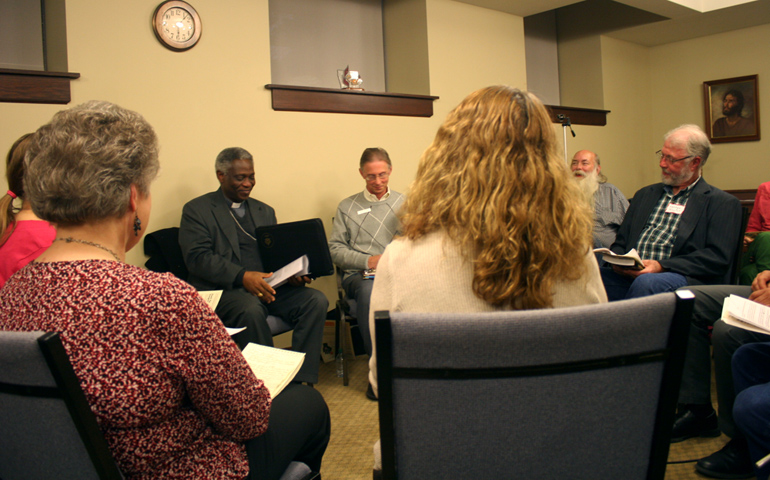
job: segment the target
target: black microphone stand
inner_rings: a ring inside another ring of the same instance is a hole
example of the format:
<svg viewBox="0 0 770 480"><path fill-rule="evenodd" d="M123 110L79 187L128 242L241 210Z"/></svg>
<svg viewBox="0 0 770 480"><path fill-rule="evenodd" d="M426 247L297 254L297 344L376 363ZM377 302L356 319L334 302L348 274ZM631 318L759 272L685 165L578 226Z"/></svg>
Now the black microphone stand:
<svg viewBox="0 0 770 480"><path fill-rule="evenodd" d="M562 114L558 114L557 119L561 122L563 129L564 156L565 162L567 164L569 164L567 149L567 129L568 127L573 137L577 136L572 128L570 118Z"/></svg>

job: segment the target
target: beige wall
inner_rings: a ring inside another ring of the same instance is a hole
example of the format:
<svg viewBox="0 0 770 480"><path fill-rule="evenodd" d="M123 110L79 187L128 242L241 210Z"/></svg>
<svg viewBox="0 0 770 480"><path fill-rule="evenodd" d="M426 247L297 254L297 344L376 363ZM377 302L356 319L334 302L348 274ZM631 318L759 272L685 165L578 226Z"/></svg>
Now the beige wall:
<svg viewBox="0 0 770 480"><path fill-rule="evenodd" d="M215 156L223 147L239 145L255 154L258 179L253 195L275 207L280 222L320 216L330 234L332 216L340 199L364 187L356 169L361 150L369 145L386 147L395 163L391 187L405 192L416 171L417 162L445 115L470 91L497 82L527 88L522 18L450 0L426 0L426 8L431 95L438 95L433 118L420 118L285 112L273 112L265 85L270 83L270 68L267 0L197 0L194 4L202 18L204 29L200 44L186 53L174 53L160 46L150 29L150 19L158 0L103 0L100 11L115 11L109 24L100 21L88 0L67 1L69 69L82 75L72 83L73 105L91 99L105 99L142 112L155 127L161 140L161 173L153 188L153 212L149 231L178 224L183 203L218 186L212 169ZM670 128L684 122L703 123L701 83L708 80L759 73L761 100L770 89L770 61L756 53L755 45L770 45L770 25L652 48L643 47L605 37L601 38L604 108L611 110L606 127L575 126L577 137L568 139L568 155L583 147L600 152L605 174L627 195L659 178L652 152L660 148L660 136ZM723 188L753 188L767 178L767 149L761 150L764 141L717 145L705 173L709 181ZM0 145L4 151L17 137L47 121L61 106L0 103ZM332 300L335 296L333 278L325 278L316 283ZM145 259L139 247L128 254L128 262L141 266ZM767 100L760 106L767 139L770 116ZM250 20L249 28L235 28L231 12ZM561 139L561 127L553 127Z"/></svg>
<svg viewBox="0 0 770 480"><path fill-rule="evenodd" d="M564 106L598 109L607 109L603 97L603 85L602 66L603 62L601 37L596 34L582 37L565 39L559 39L558 51L559 59L559 88L561 101Z"/></svg>
<svg viewBox="0 0 770 480"><path fill-rule="evenodd" d="M627 196L631 196L639 187L656 180L645 176L648 171L654 173L651 153L646 151L649 147L651 108L648 95L649 87L650 56L648 48L601 36L601 73L603 81L603 97L604 109L611 111L607 116L607 125L602 127L578 125L572 126L577 137L568 136L567 145L568 159L578 150L587 149L597 152L601 158L602 172Z"/></svg>
<svg viewBox="0 0 770 480"><path fill-rule="evenodd" d="M430 77L427 28L426 0L386 0L382 2L383 14L383 29L385 52L385 67L387 91L421 95L430 95Z"/></svg>
<svg viewBox="0 0 770 480"><path fill-rule="evenodd" d="M431 83L431 94L442 97L434 104L437 116L441 119L469 93L479 88L496 84L506 84L526 89L526 67L524 41L523 18L449 0L429 0L427 4L428 20L428 37Z"/></svg>
<svg viewBox="0 0 770 480"><path fill-rule="evenodd" d="M446 0L429 0L427 17L430 55L431 95L439 95L433 118L276 112L270 108L270 94L263 85L271 83L268 0L195 0L194 5L203 20L203 34L199 44L188 52L174 53L158 44L150 28L150 19L158 0L101 1L99 12L114 12L109 23L103 22L89 0L67 1L69 69L82 75L72 83L72 105L91 99L104 99L141 112L156 129L161 143L161 174L153 186L153 210L149 230L178 225L183 203L218 187L213 168L214 157L224 147L239 145L254 153L258 179L253 196L273 205L281 222L314 217L323 218L329 235L337 202L364 187L356 166L363 148L380 145L388 150L395 164L391 187L404 192L415 174L417 162L447 112L472 90L495 82L524 86L525 76L522 18ZM0 144L4 152L17 137L48 121L61 106L0 103ZM336 297L333 278L326 277L315 284L332 299ZM140 246L128 253L127 262L140 266L145 261ZM244 29L233 22L233 12L238 12L238 19L249 19Z"/></svg>
<svg viewBox="0 0 770 480"><path fill-rule="evenodd" d="M657 47L651 50L651 64L656 67L651 76L651 99L654 115L652 129L653 136L659 138L670 128L681 123L694 123L704 127L704 113L702 83L707 81L755 74L759 76L760 121L762 141L716 144L705 168L704 175L710 183L724 189L756 188L758 184L770 180L770 153L767 146L770 136L770 59L766 54L766 46L770 44L770 24L760 26ZM660 147L651 146L653 151Z"/></svg>
<svg viewBox="0 0 770 480"><path fill-rule="evenodd" d="M712 184L723 189L743 189L756 188L760 182L770 181L770 156L766 148L769 131L770 105L763 99L770 90L770 59L757 53L756 45L770 45L770 24L651 48L601 36L601 55L604 109L610 110L605 127L575 126L576 138L568 137L568 155L582 149L596 150L600 155L604 174L629 197L642 186L659 181L659 169L653 153L662 146L662 136L670 129L684 123L693 123L704 128L704 112L702 86L704 81L755 74L759 75L760 119L765 118L762 141L715 144L703 176Z"/></svg>

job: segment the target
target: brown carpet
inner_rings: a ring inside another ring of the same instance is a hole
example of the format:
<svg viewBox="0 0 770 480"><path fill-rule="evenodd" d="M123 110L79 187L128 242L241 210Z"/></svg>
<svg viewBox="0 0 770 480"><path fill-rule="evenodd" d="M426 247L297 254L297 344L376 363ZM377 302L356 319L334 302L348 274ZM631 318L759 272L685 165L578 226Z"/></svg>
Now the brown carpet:
<svg viewBox="0 0 770 480"><path fill-rule="evenodd" d="M364 355L348 362L350 374L350 381L347 387L343 386L342 378L336 377L336 370L334 362L321 365L317 388L323 395L330 409L332 430L330 443L325 454L321 470L322 480L359 480L372 478L373 455L372 448L379 435L379 425L377 403L366 398L365 393L368 383L368 356Z"/></svg>
<svg viewBox="0 0 770 480"><path fill-rule="evenodd" d="M321 471L322 480L367 480L372 478L372 466L373 462L372 447L379 434L377 403L367 399L365 393L368 382L368 356L360 356L348 363L350 367L350 379L349 386L343 387L341 378L336 377L335 363L321 364L318 389L323 395L330 409L332 422L332 431L331 440L325 456ZM729 439L723 435L717 438L700 438L672 444L665 480L702 480L706 478L696 473L694 467L695 461L720 449ZM717 398L714 392L711 398Z"/></svg>

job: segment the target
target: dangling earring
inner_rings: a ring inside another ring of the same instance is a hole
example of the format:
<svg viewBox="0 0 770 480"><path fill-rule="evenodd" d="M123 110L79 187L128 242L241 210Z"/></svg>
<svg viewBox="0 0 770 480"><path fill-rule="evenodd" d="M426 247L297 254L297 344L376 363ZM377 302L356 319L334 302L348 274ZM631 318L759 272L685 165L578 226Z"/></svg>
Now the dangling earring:
<svg viewBox="0 0 770 480"><path fill-rule="evenodd" d="M134 221L133 228L135 235L135 236L139 236L139 233L141 229L141 221L138 217L138 215L135 215L135 219Z"/></svg>

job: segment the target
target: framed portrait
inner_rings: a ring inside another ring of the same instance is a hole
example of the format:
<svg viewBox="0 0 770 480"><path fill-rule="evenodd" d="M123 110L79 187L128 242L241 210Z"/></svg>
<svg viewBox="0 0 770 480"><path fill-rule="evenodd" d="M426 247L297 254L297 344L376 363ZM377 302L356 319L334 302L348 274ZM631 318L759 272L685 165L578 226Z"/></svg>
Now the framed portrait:
<svg viewBox="0 0 770 480"><path fill-rule="evenodd" d="M705 130L712 143L718 143L752 141L760 140L759 100L758 95L758 74L748 76L738 77L704 82L704 92Z"/></svg>

